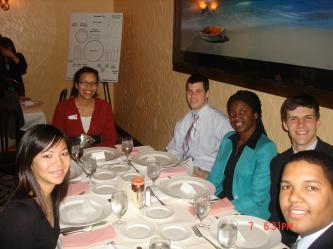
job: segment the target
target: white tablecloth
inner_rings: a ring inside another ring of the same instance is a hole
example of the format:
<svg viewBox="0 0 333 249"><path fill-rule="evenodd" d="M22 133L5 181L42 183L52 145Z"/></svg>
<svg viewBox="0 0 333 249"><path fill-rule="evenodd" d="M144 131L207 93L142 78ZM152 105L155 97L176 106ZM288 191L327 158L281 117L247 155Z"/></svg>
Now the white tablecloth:
<svg viewBox="0 0 333 249"><path fill-rule="evenodd" d="M25 123L23 127L21 127L21 130L25 131L29 129L31 127L38 124L46 124L46 119L45 114L40 106L36 107L34 107L28 108L24 107L22 108L24 117Z"/></svg>

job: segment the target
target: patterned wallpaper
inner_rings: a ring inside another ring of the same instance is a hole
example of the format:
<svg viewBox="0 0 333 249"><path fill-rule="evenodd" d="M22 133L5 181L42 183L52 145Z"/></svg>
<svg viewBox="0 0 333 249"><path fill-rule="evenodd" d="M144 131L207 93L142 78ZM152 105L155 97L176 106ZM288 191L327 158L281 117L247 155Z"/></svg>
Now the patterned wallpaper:
<svg viewBox="0 0 333 249"><path fill-rule="evenodd" d="M119 82L111 87L113 107L117 123L144 144L149 144L156 148L162 150L171 139L174 126L177 120L183 116L188 109L185 99L185 82L188 75L172 71L173 0L82 0L78 1L68 0L14 0L10 2L11 8L8 12L0 11L0 33L13 39L18 51L23 52L29 64L28 73L24 78L28 96L44 102L44 108L48 120L52 119L53 112L62 88L71 88L71 82L65 80L68 43L69 15L73 12L124 12L123 36ZM263 108L263 120L268 134L276 143L280 151L286 149L290 144L287 134L282 131L279 114L279 109L284 98L268 94L257 92L262 102ZM218 109L225 113L227 98L241 88L220 82L211 81L209 102ZM320 137L333 144L333 131L329 122L333 119L333 113L331 109L321 108L321 126L319 130ZM104 92L99 88L101 97Z"/></svg>

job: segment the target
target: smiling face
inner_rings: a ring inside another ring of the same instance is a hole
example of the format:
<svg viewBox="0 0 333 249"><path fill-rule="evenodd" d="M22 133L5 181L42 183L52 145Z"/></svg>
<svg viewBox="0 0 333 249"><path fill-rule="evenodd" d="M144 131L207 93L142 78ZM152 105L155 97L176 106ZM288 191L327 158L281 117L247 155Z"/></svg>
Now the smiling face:
<svg viewBox="0 0 333 249"><path fill-rule="evenodd" d="M231 125L237 133L241 136L249 137L252 135L256 128L256 121L257 115L249 105L244 102L240 100L234 100L230 105L228 112L230 123Z"/></svg>
<svg viewBox="0 0 333 249"><path fill-rule="evenodd" d="M331 223L333 220L333 190L332 186L326 177L321 167L302 160L292 162L286 165L281 181L280 198L280 206L283 214L287 222L292 225L291 229L302 236L310 234L317 231Z"/></svg>
<svg viewBox="0 0 333 249"><path fill-rule="evenodd" d="M87 73L82 73L80 76L79 80L76 84L76 87L78 91L78 98L84 99L87 100L92 99L96 93L98 84L96 75L92 73Z"/></svg>
<svg viewBox="0 0 333 249"><path fill-rule="evenodd" d="M68 171L70 164L70 157L67 148L66 144L64 140L60 140L60 142L49 148L37 154L33 159L31 168L34 175L41 188L45 192L51 192L55 186L62 183Z"/></svg>
<svg viewBox="0 0 333 249"><path fill-rule="evenodd" d="M288 131L293 146L295 150L300 151L307 149L316 139L316 132L319 126L319 119L316 118L315 112L313 108L303 107L299 106L294 110L289 110L287 113L287 120L283 121L283 126L286 131Z"/></svg>
<svg viewBox="0 0 333 249"><path fill-rule="evenodd" d="M187 85L186 92L186 96L189 107L190 105L191 110L196 111L200 110L203 106L207 104L208 100L209 90L205 91L202 81L197 83L192 84L188 83Z"/></svg>

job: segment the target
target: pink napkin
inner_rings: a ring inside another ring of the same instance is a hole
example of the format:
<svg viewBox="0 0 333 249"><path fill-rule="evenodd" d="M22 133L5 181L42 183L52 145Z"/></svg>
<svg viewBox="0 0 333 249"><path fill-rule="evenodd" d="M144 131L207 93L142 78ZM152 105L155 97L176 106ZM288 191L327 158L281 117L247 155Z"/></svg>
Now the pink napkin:
<svg viewBox="0 0 333 249"><path fill-rule="evenodd" d="M112 226L110 224L109 226L99 229L87 232L78 233L72 234L65 236L61 235L60 238L60 242L63 247L76 247L87 246L100 241L109 240L115 237L115 232Z"/></svg>
<svg viewBox="0 0 333 249"><path fill-rule="evenodd" d="M139 152L139 150L135 147L134 147L130 155L133 155L131 156L138 154ZM115 147L117 149L120 151L122 151L121 144L116 144Z"/></svg>
<svg viewBox="0 0 333 249"><path fill-rule="evenodd" d="M227 198L225 198L212 202L211 203L211 208L210 206L209 216L213 216L221 214L221 213L229 211L234 209L234 207L231 201ZM194 216L193 207L189 207L188 210Z"/></svg>
<svg viewBox="0 0 333 249"><path fill-rule="evenodd" d="M174 167L161 171L160 176L160 178L165 178L170 176L173 177L171 176L185 175L187 173L187 169L181 166L177 167Z"/></svg>
<svg viewBox="0 0 333 249"><path fill-rule="evenodd" d="M68 189L67 196L82 194L80 193L84 192L89 192L89 186L88 182L79 182L81 183L76 183L70 184Z"/></svg>

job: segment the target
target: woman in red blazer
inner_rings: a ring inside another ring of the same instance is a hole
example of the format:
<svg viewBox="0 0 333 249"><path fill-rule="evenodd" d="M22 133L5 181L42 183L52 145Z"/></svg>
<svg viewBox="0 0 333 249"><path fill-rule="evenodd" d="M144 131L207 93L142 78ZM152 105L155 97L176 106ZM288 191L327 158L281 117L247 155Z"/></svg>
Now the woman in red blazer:
<svg viewBox="0 0 333 249"><path fill-rule="evenodd" d="M83 133L85 133L95 138L97 142L93 146L106 146L111 147L115 145L116 139L116 133L112 109L111 105L106 102L106 101L96 97L96 93L99 80L98 72L94 69L89 67L83 67L75 73L73 81L73 97L65 101L59 102L55 110L52 123L55 126L61 130L68 136L72 138L77 137Z"/></svg>

